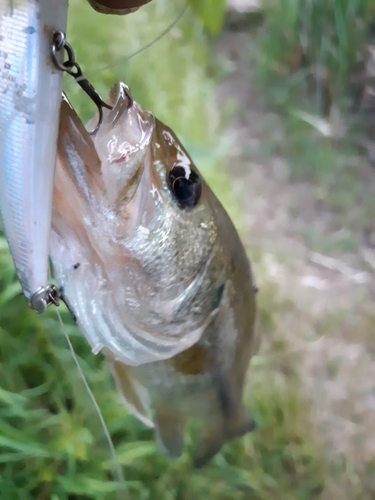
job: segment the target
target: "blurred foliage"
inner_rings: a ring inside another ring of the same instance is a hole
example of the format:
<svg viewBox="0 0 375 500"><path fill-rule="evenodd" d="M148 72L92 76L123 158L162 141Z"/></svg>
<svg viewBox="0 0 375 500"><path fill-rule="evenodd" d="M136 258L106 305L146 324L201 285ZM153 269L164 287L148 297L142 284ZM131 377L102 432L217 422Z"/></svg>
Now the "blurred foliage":
<svg viewBox="0 0 375 500"><path fill-rule="evenodd" d="M191 6L193 10L197 13L199 17L202 21L205 28L209 34L214 35L218 35L221 31L224 22L226 7L226 0L189 0Z"/></svg>
<svg viewBox="0 0 375 500"><path fill-rule="evenodd" d="M294 179L307 180L314 183L317 189L319 204L324 199L325 205L337 210L335 197L345 201L346 210L356 202L355 190L347 188L358 179L357 157L370 150L370 146L373 142L373 79L371 75L372 57L369 45L373 44L373 30L375 18L375 0L264 0L261 5L264 10L263 22L256 34L256 62L255 77L263 97L282 116L282 127L277 123L276 128L283 128L283 134L275 142L266 138L267 150L287 158L290 172ZM370 197L365 196L365 203L372 206ZM327 191L333 193L325 201Z"/></svg>
<svg viewBox="0 0 375 500"><path fill-rule="evenodd" d="M134 14L123 17L103 16L90 9L83 0L72 0L70 4L68 38L85 73L104 98L116 80L125 81L129 86L136 100L176 131L184 143L193 144L203 152L216 151L216 133L220 117L219 112L214 105L214 82L206 77L209 52L203 26L194 12L188 9L178 23L160 39L156 40L171 24L183 10L186 4L185 0L175 2L163 0L151 3ZM85 120L95 109L77 85L68 76L66 90L74 105ZM151 43L146 50L142 48ZM136 57L131 56L138 51ZM92 26L97 26L95 32Z"/></svg>
<svg viewBox="0 0 375 500"><path fill-rule="evenodd" d="M210 9L185 9L187 1L160 0L152 2L130 16L121 17L100 15L88 6L86 0L70 0L68 38L74 49L85 74L104 98L117 80L124 81L129 87L135 99L162 121L173 129L208 181L213 181L213 187L222 202L230 206L230 196L227 190L227 175L218 167L225 155L230 144L223 135L218 142L217 135L225 115L224 110L219 110L215 102L215 81L207 76L209 61L209 49L201 14L209 15ZM87 120L95 111L95 107L70 77L65 77L65 91L83 120ZM182 14L182 18L166 34L165 32ZM93 26L99 27L94 32Z"/></svg>
<svg viewBox="0 0 375 500"><path fill-rule="evenodd" d="M54 311L39 317L27 308L19 287L4 238L0 237L0 498L8 500L99 500L119 498L109 449L91 400L79 376ZM259 427L253 434L225 446L208 467L201 471L192 470L190 456L194 443L194 428L187 436L186 452L177 462L170 461L156 450L153 433L126 411L115 392L108 368L101 355L93 356L86 341L64 311L63 320L86 378L94 393L110 432L126 479L128 492L120 497L138 500L190 500L194 498L218 500L313 500L318 498L324 485L324 460L320 446L309 422L309 411L293 373L275 376L271 369L276 360L255 357L251 377L251 390L246 397ZM207 76L209 51L205 32L217 33L222 22L221 13L214 18L214 2L208 1L201 9L197 1L170 32L152 46L134 57L128 57L159 36L183 9L184 1L178 6L174 0L157 0L127 18L106 17L93 12L84 0L71 0L68 37L86 74L104 97L117 78L129 84L136 99L174 129L238 224L236 205L228 192L228 177L221 165L228 144L218 133L221 117L214 99L215 82ZM266 333L276 328L273 312L283 314L283 307L274 295L273 288L264 286L259 308L261 327ZM76 84L67 78L65 88L71 101L85 120L94 111L91 103Z"/></svg>
<svg viewBox="0 0 375 500"><path fill-rule="evenodd" d="M341 104L348 96L354 73L358 73L358 63L363 62L364 50L368 35L369 24L373 16L375 2L371 0L316 0L268 0L264 2L265 14L265 22L262 27L258 48L258 69L261 80L273 81L271 96L276 104L285 104L296 98L304 98L304 105L310 110L325 116L329 115L333 103Z"/></svg>

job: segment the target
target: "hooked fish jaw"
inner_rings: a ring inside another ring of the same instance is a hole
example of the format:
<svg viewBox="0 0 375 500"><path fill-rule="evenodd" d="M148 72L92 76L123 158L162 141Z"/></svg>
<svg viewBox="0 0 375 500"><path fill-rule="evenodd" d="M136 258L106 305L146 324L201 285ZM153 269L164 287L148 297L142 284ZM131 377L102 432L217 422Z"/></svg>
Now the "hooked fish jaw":
<svg viewBox="0 0 375 500"><path fill-rule="evenodd" d="M150 143L155 124L155 119L151 114L143 110L139 104L134 101L127 86L120 81L112 89L109 96L109 102L113 109L104 111L103 122L93 138L94 144L101 163L101 173L109 203L118 205L129 203L137 189L143 170L143 166L146 159L147 149Z"/></svg>

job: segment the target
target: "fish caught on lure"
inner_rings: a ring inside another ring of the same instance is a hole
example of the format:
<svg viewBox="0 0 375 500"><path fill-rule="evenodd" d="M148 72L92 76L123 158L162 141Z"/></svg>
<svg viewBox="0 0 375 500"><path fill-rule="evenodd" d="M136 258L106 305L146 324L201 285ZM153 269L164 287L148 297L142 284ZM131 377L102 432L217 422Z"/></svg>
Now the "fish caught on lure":
<svg viewBox="0 0 375 500"><path fill-rule="evenodd" d="M22 289L30 305L40 313L47 306L48 258L55 160L61 96L62 73L54 67L51 56L52 35L58 29L63 31L66 27L68 0L0 0L0 214L8 243Z"/></svg>
<svg viewBox="0 0 375 500"><path fill-rule="evenodd" d="M127 404L141 421L155 429L158 441L172 457L182 454L185 424L188 417L197 417L203 423L202 434L196 457L196 465L202 465L217 452L226 440L242 435L251 430L252 420L242 402L245 376L254 347L255 293L249 261L238 235L229 217L172 131L133 100L126 85L120 83L110 92L109 103L113 110L105 109L102 123L95 136L90 136L68 101L64 98L61 110L51 234L51 253L56 279L77 318L78 324L96 354L102 350L109 361L120 393Z"/></svg>

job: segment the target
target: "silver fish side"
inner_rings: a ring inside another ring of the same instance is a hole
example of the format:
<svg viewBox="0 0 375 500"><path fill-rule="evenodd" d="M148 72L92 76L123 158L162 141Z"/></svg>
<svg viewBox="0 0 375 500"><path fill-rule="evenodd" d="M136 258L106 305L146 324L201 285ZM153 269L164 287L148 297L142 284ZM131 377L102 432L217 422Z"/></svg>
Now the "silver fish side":
<svg viewBox="0 0 375 500"><path fill-rule="evenodd" d="M14 263L25 297L29 300L38 289L47 285L48 273L48 258L54 174L62 83L62 73L54 67L51 56L52 37L55 30L66 30L68 1L64 0L0 0L0 211L4 229Z"/></svg>

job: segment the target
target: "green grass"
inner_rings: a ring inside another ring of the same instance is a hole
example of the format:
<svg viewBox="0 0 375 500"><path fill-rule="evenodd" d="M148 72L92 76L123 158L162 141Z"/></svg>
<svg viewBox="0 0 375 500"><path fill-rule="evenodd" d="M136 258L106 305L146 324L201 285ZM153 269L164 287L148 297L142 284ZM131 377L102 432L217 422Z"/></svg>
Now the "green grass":
<svg viewBox="0 0 375 500"><path fill-rule="evenodd" d="M63 319L83 370L99 404L112 437L127 482L128 498L136 500L318 500L331 483L341 484L348 465L339 458L332 464L314 423L308 396L298 373L303 360L295 348L294 339L302 338L315 321L302 312L289 293L289 285L278 283L264 264L263 251L254 245L250 250L254 256L256 277L261 289L259 296L259 328L263 338L263 349L254 359L249 375L246 398L258 425L256 432L225 446L206 468L200 471L192 470L191 455L197 437L194 426L188 431L185 454L173 463L157 451L152 433L125 410L115 392L108 368L101 355L94 356L77 328L72 326L67 313L63 311ZM27 308L20 292L4 239L0 237L0 498L10 500L109 500L117 498L110 451L92 403L78 374L54 310L38 317ZM160 33L176 15L179 9L172 0L157 0L128 19L103 17L90 11L82 0L72 0L68 38L76 51L77 59L104 98L116 78L129 84L136 99L174 128L239 227L243 224L237 203L230 194L228 174L224 168L227 143L220 130L221 117L214 99L215 82L207 76L209 49L202 20L190 11L173 31L149 49L130 60L98 73L97 70L140 48ZM69 96L83 118L87 119L94 110L91 104L78 87L68 79L65 86ZM355 500L348 488L349 494L331 498Z"/></svg>
<svg viewBox="0 0 375 500"><path fill-rule="evenodd" d="M305 106L318 113L330 112L332 103L341 104L344 98L348 96L352 74L355 64L362 60L364 45L367 40L369 23L372 17L373 4L372 0L335 0L328 2L321 0L313 2L306 0L283 0L279 2L265 2L265 21L259 38L258 71L260 79L275 83L272 87L274 101L280 105L294 99L297 93L299 99L303 98Z"/></svg>
<svg viewBox="0 0 375 500"><path fill-rule="evenodd" d="M374 15L374 2L370 0L355 0L309 1L283 0L279 2L264 2L264 22L256 37L256 67L254 75L265 101L283 117L284 134L282 140L268 145L268 150L288 158L292 178L307 180L330 190L332 182L341 183L342 177L352 176L352 169L344 166L346 159L358 154L360 142L367 137L368 129L361 114L352 113L357 91L364 92L366 51L369 35L369 27Z"/></svg>
<svg viewBox="0 0 375 500"><path fill-rule="evenodd" d="M123 467L129 490L129 499L191 499L196 498L223 499L316 499L324 485L323 457L309 422L309 407L302 397L298 382L292 373L284 375L281 365L278 375L270 357L256 357L251 377L250 390L247 398L258 424L258 430L253 434L226 446L205 470L196 472L192 469L190 455L195 442L191 433L187 439L187 453L174 463L160 455L155 446L152 433L125 411L113 390L107 366L101 356L93 356L85 341L75 327L67 326L68 330L83 369L101 408L116 448L119 460ZM0 312L1 335L0 396L0 497L9 499L56 498L63 500L70 498L84 498L105 499L115 498L115 483L109 480L113 475L110 454L92 404L78 375L53 311L42 317L38 317L26 308L22 298L17 297L2 306ZM271 296L266 291L260 304L262 323L270 334L274 327L266 319L270 299L276 309L280 306L270 289ZM64 322L68 324L68 317L64 314Z"/></svg>

